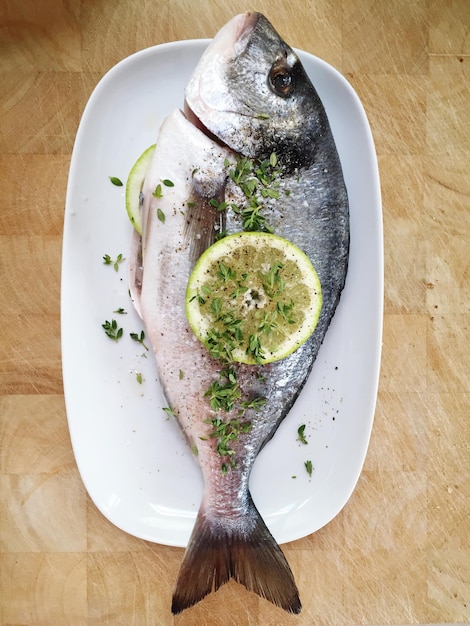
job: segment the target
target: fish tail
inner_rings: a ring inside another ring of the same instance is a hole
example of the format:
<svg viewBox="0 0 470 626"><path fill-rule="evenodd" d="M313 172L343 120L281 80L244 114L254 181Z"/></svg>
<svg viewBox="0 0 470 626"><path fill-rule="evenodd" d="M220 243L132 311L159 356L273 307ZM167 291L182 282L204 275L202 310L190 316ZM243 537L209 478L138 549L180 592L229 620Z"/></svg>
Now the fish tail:
<svg viewBox="0 0 470 626"><path fill-rule="evenodd" d="M290 567L281 549L271 534L251 499L249 498L250 511L246 519L249 523L233 526L208 515L203 506L199 512L177 579L172 601L172 613L177 614L195 604L232 578L260 596L291 613L300 613L301 604L297 587Z"/></svg>

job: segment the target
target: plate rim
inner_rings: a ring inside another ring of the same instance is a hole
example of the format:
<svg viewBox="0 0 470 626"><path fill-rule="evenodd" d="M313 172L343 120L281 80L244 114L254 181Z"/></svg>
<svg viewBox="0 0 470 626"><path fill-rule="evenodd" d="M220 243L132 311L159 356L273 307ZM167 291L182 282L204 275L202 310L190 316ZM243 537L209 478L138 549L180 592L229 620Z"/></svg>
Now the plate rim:
<svg viewBox="0 0 470 626"><path fill-rule="evenodd" d="M322 66L342 83L354 100L365 121L364 130L369 146L369 155L373 157L374 177L374 204L376 215L376 226L379 245L379 253L377 258L379 283L377 292L379 305L376 318L377 323L375 349L373 357L375 379L370 386L371 390L370 396L371 404L367 439L363 441L363 448L356 479L338 511L319 528L328 523L338 515L350 499L362 471L370 440L374 420L380 374L383 328L384 264L382 200L380 192L380 179L377 158L371 130L364 107L357 94L345 77L334 67L322 59L309 52L294 48L299 56L311 57L314 62ZM171 41L151 46L135 52L119 61L104 74L95 86L83 110L73 147L66 193L62 255L61 306L61 344L65 335L64 304L64 291L62 282L65 278L66 246L70 231L66 222L70 217L70 207L73 195L72 175L76 167L79 154L81 136L85 131L88 116L92 114L95 100L113 76L134 61L163 52L170 52L176 48L183 49L207 46L212 39L205 38ZM92 495L93 489L86 478L79 462L74 442L74 428L71 423L68 402L70 395L67 390L70 378L67 372L67 365L63 350L62 355L62 367L67 419L75 460L82 480L90 497L99 510L116 526L130 534L150 541L167 545L183 546L187 544L177 539L173 542L166 541L132 532L109 517ZM305 533L281 542L296 540L306 535Z"/></svg>

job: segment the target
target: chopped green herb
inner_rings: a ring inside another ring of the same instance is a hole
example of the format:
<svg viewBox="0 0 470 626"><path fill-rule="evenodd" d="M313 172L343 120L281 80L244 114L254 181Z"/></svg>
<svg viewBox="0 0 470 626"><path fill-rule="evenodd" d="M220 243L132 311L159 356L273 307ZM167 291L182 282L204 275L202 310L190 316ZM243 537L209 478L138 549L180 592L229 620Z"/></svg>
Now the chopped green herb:
<svg viewBox="0 0 470 626"><path fill-rule="evenodd" d="M180 369L179 372L179 378L181 381L184 377L184 373L183 370Z"/></svg>
<svg viewBox="0 0 470 626"><path fill-rule="evenodd" d="M156 188L155 189L152 193L153 196L157 198L161 198L163 196L162 192L162 188L161 184L157 184Z"/></svg>
<svg viewBox="0 0 470 626"><path fill-rule="evenodd" d="M269 334L278 327L276 319L277 321L278 311L274 311L271 313L265 313L262 318L258 326L258 331L267 334Z"/></svg>
<svg viewBox="0 0 470 626"><path fill-rule="evenodd" d="M279 295L283 292L285 287L285 283L281 276L280 272L284 266L281 262L275 262L270 268L267 273L262 275L263 281L263 287L266 293L269 297L273 298Z"/></svg>
<svg viewBox="0 0 470 626"><path fill-rule="evenodd" d="M252 199L250 204L240 209L238 208L233 210L241 215L243 231L258 231L273 232L272 227L267 222L265 216L261 214L262 206L256 199Z"/></svg>
<svg viewBox="0 0 470 626"><path fill-rule="evenodd" d="M167 179L163 179L162 181L163 185L167 186L168 187L174 187L174 183L171 180Z"/></svg>
<svg viewBox="0 0 470 626"><path fill-rule="evenodd" d="M159 208L157 208L157 217L164 225L165 221L165 215L163 211Z"/></svg>
<svg viewBox="0 0 470 626"><path fill-rule="evenodd" d="M124 308L121 307L113 311L113 313L120 314L125 315L123 314L127 314L127 313Z"/></svg>
<svg viewBox="0 0 470 626"><path fill-rule="evenodd" d="M246 350L246 353L254 358L256 363L261 364L265 359L262 348L260 340L257 334L249 336L249 344Z"/></svg>
<svg viewBox="0 0 470 626"><path fill-rule="evenodd" d="M205 345L212 357L218 360L229 363L233 362L233 351L238 343L235 339L234 334L228 329L224 331L220 331L214 328L210 328L205 341ZM200 303L204 304L204 300L199 299Z"/></svg>
<svg viewBox="0 0 470 626"><path fill-rule="evenodd" d="M143 382L143 377L141 373L139 372L137 372L136 375L136 379L139 384L142 384Z"/></svg>
<svg viewBox="0 0 470 626"><path fill-rule="evenodd" d="M116 320L112 319L111 321L106 320L102 325L106 335L113 340L118 341L122 337L123 333L123 329L119 327Z"/></svg>
<svg viewBox="0 0 470 626"><path fill-rule="evenodd" d="M240 406L245 410L252 409L256 411L266 404L267 400L265 397L256 397L251 400L241 402Z"/></svg>
<svg viewBox="0 0 470 626"><path fill-rule="evenodd" d="M251 422L246 421L244 422L237 419L233 419L225 421L219 416L204 422L212 426L212 431L209 432L209 437L217 439L216 444L216 450L220 456L227 459L222 463L221 467L223 474L227 473L228 469L236 466L236 451L231 447L232 443L238 440L240 435L246 433L250 432L252 427Z"/></svg>
<svg viewBox="0 0 470 626"><path fill-rule="evenodd" d="M279 198L279 192L275 189L267 188L269 189L262 189L261 191L261 195L266 198Z"/></svg>
<svg viewBox="0 0 470 626"><path fill-rule="evenodd" d="M279 302L277 302L276 309L283 318L290 324L295 324L295 320L293 317L294 302L292 300L290 304Z"/></svg>
<svg viewBox="0 0 470 626"><path fill-rule="evenodd" d="M111 176L109 176L109 179L113 185L118 186L123 186L123 182L117 177Z"/></svg>
<svg viewBox="0 0 470 626"><path fill-rule="evenodd" d="M224 263L220 262L219 263L219 269L217 273L217 277L221 279L224 283L229 281L230 280L234 280L236 275L234 271L231 267L227 267Z"/></svg>
<svg viewBox="0 0 470 626"><path fill-rule="evenodd" d="M148 350L148 346L144 343L145 335L144 331L142 330L140 334L136 333L130 333L130 337L135 341L139 343L147 350Z"/></svg>
<svg viewBox="0 0 470 626"><path fill-rule="evenodd" d="M103 257L103 263L106 265L113 265L115 271L117 272L119 269L119 264L123 262L125 259L122 254L121 252L114 261L110 256L111 255L105 254Z"/></svg>
<svg viewBox="0 0 470 626"><path fill-rule="evenodd" d="M214 298L211 303L211 309L214 314L216 319L219 319L222 308L222 302L221 298Z"/></svg>
<svg viewBox="0 0 470 626"><path fill-rule="evenodd" d="M209 403L212 409L215 411L223 410L228 412L233 408L235 404L241 397L241 395L236 377L236 372L232 369L220 371L220 378L212 383L211 384L204 395L209 398Z"/></svg>
<svg viewBox="0 0 470 626"><path fill-rule="evenodd" d="M171 407L163 407L163 409L162 409L166 414L168 419L171 417L176 417L176 415L174 411Z"/></svg>
<svg viewBox="0 0 470 626"><path fill-rule="evenodd" d="M312 461L308 460L304 463L307 472L310 477L312 476L313 468Z"/></svg>
<svg viewBox="0 0 470 626"><path fill-rule="evenodd" d="M260 231L273 232L272 227L266 222L266 218L261 212L263 207L262 199L279 198L278 188L280 184L279 179L281 170L277 168L278 161L276 154L272 153L268 160L253 160L243 157L237 159L234 166L226 159L225 166L230 169L228 173L233 182L241 189L247 200L240 205L231 204L230 208L241 217L243 230L250 231ZM227 208L226 203L221 203L220 209ZM218 201L214 200L213 206L219 207Z"/></svg>
<svg viewBox="0 0 470 626"><path fill-rule="evenodd" d="M300 443L304 444L308 444L308 442L305 436L305 429L306 425L304 424L297 429L298 437L297 439Z"/></svg>
<svg viewBox="0 0 470 626"><path fill-rule="evenodd" d="M228 206L228 203L224 201L219 202L216 198L212 198L209 202L211 206L215 208L220 212L222 212L226 210Z"/></svg>
<svg viewBox="0 0 470 626"><path fill-rule="evenodd" d="M246 181L248 175L252 173L253 167L253 161L245 157L239 157L236 162L235 167L229 174L233 181L238 185L240 185Z"/></svg>

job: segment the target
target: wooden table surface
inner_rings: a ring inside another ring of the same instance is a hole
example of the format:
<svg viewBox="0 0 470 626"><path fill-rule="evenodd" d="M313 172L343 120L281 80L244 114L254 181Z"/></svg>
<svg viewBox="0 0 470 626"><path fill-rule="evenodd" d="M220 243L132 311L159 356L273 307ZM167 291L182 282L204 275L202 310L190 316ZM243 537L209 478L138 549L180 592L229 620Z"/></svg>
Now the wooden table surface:
<svg viewBox="0 0 470 626"><path fill-rule="evenodd" d="M470 621L470 453L470 288L469 250L470 214L470 3L466 0L318 0L260 0L256 2L183 1L1 0L0 9L0 296L0 620L1 624L56 625L73 624L277 625L378 624ZM365 466L355 492L341 513L318 533L283 546L297 579L304 607L300 616L290 616L232 582L174 619L170 612L171 594L183 549L153 544L122 533L97 511L80 480L71 446L64 403L61 369L60 310L61 251L65 196L71 152L81 113L95 85L107 70L133 51L171 40L210 37L235 13L253 9L264 11L289 43L325 59L348 78L366 107L376 144L383 196L385 251L385 306L382 366L375 422Z"/></svg>

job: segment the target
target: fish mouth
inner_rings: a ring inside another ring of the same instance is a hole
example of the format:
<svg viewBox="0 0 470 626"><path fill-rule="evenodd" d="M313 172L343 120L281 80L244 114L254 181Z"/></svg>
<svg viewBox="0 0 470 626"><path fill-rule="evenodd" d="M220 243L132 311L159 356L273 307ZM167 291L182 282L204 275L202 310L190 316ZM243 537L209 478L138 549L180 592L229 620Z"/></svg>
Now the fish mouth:
<svg viewBox="0 0 470 626"><path fill-rule="evenodd" d="M232 102L221 99L219 106L214 106L214 103L208 104L204 96L206 81L206 72L200 69L201 63L206 57L217 58L217 62L208 64L210 68L209 75L222 87L219 93L223 93L223 80L218 73L223 62L232 61L240 56L248 46L254 31L262 15L258 12L245 12L234 17L218 31L211 43L203 54L186 90L183 112L187 120L214 142L229 149L233 149L216 133L212 130L202 121L201 116L208 118L210 111L226 114L240 116L240 111L233 110Z"/></svg>
<svg viewBox="0 0 470 626"><path fill-rule="evenodd" d="M211 49L216 51L222 58L230 59L234 59L244 52L259 21L262 16L260 12L246 12L235 16L218 31L214 37L210 45Z"/></svg>
<svg viewBox="0 0 470 626"><path fill-rule="evenodd" d="M261 16L261 13L257 12L246 12L246 13L235 16L227 25L231 31L233 37L234 35L233 48L235 56L239 56L246 48L256 27Z"/></svg>

